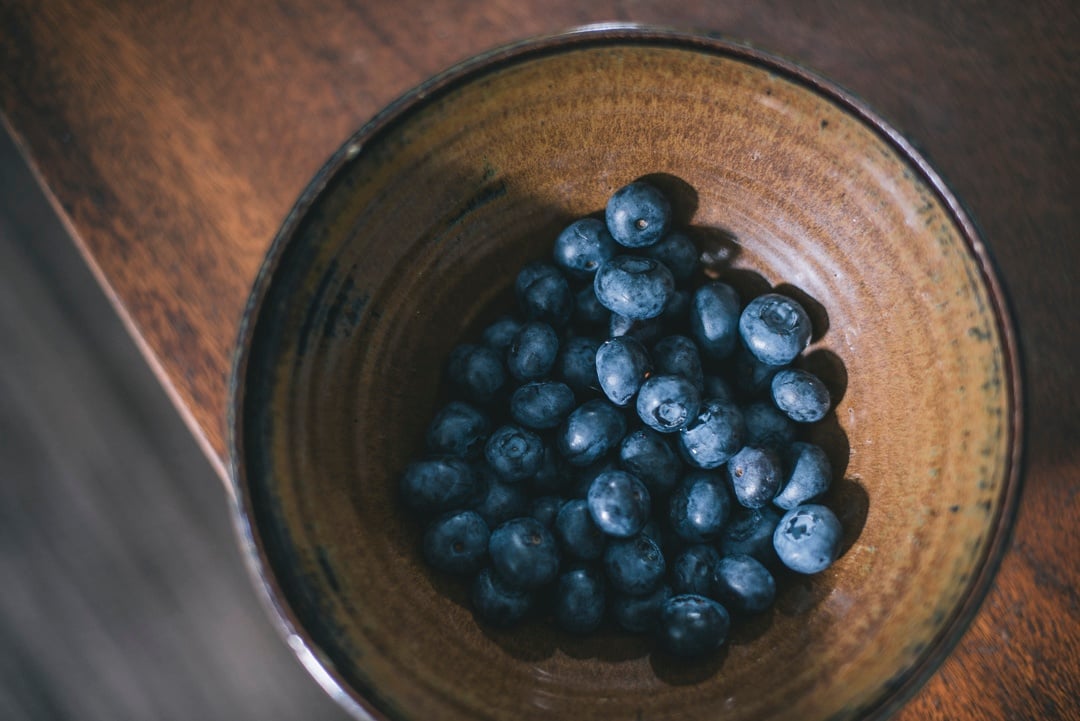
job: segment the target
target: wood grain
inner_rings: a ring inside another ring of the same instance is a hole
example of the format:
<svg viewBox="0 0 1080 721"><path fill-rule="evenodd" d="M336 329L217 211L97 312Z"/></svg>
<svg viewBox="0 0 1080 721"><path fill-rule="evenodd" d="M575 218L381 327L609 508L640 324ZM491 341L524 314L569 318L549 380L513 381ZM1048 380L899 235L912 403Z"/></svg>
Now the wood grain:
<svg viewBox="0 0 1080 721"><path fill-rule="evenodd" d="M347 135L400 93L446 66L493 45L594 20L628 20L718 31L804 63L858 94L922 148L978 221L1011 295L1023 346L1028 407L1027 489L1010 552L980 614L950 659L904 711L900 718L1076 718L1080 694L1080 446L1080 393L1074 380L1080 337L1072 309L1078 305L1080 213L1074 197L1080 185L1080 76L1074 69L1080 46L1080 8L1069 2L855 3L775 1L746 4L594 3L584 12L575 3L453 2L346 0L205 3L66 0L3 0L0 11L0 108L53 197L69 229L213 460L222 467L229 363L245 298L272 235L310 176Z"/></svg>

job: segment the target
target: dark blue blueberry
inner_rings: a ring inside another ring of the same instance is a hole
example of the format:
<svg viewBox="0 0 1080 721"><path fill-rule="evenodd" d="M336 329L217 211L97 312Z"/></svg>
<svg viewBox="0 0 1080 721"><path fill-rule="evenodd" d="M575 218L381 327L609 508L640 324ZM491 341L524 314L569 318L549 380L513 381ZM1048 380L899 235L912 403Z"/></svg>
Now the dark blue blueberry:
<svg viewBox="0 0 1080 721"><path fill-rule="evenodd" d="M692 294L686 290L676 290L671 296L662 313L658 318L659 323L665 333L680 332L689 332L689 312Z"/></svg>
<svg viewBox="0 0 1080 721"><path fill-rule="evenodd" d="M622 538L627 538L638 533L648 520L651 508L651 502L648 490L638 478L628 472L619 470L609 470L598 475L590 487L587 496L587 502L590 513L598 528L607 535Z"/></svg>
<svg viewBox="0 0 1080 721"><path fill-rule="evenodd" d="M428 451L436 455L450 455L473 459L480 455L491 428L490 422L486 414L470 405L460 401L451 401L438 412L428 428L426 439Z"/></svg>
<svg viewBox="0 0 1080 721"><path fill-rule="evenodd" d="M540 437L527 429L512 425L504 425L494 431L489 438L485 446L484 455L488 463L501 479L507 482L518 482L534 476L539 470L543 461L544 447Z"/></svg>
<svg viewBox="0 0 1080 721"><path fill-rule="evenodd" d="M528 382L517 388L512 395L510 401L510 412L515 421L523 426L534 429L549 429L557 427L575 407L574 393L568 385L557 381L546 380Z"/></svg>
<svg viewBox="0 0 1080 721"><path fill-rule="evenodd" d="M647 537L655 542L657 546L666 556L677 547L681 547L682 541L676 537L667 525L661 526L655 518L651 518L642 529L640 535Z"/></svg>
<svg viewBox="0 0 1080 721"><path fill-rule="evenodd" d="M713 597L733 612L740 614L756 614L766 610L774 603L776 591L775 580L767 568L754 558L748 555L734 555L723 557L715 567L713 590Z"/></svg>
<svg viewBox="0 0 1080 721"><path fill-rule="evenodd" d="M586 634L595 630L603 620L606 604L605 584L603 575L596 567L589 565L574 564L559 576L555 592L555 619L564 630L577 634Z"/></svg>
<svg viewBox="0 0 1080 721"><path fill-rule="evenodd" d="M559 568L559 556L556 542L548 528L534 517L523 517L508 521L493 530L490 537L489 550L492 563L499 576L511 586L524 589L537 588L555 579Z"/></svg>
<svg viewBox="0 0 1080 721"><path fill-rule="evenodd" d="M507 368L514 377L523 381L545 378L553 367L558 354L559 346L558 336L551 326L542 322L534 321L523 324L512 340L507 350Z"/></svg>
<svg viewBox="0 0 1080 721"><path fill-rule="evenodd" d="M580 279L591 278L602 263L617 254L619 247L612 238L604 222L594 218L582 218L572 223L563 230L556 240L554 250L554 262L572 276Z"/></svg>
<svg viewBox="0 0 1080 721"><path fill-rule="evenodd" d="M604 457L584 467L577 469L576 479L572 491L569 495L574 498L581 499L585 499L594 480L601 474L608 471L618 469L616 463L610 458Z"/></svg>
<svg viewBox="0 0 1080 721"><path fill-rule="evenodd" d="M719 376L713 375L705 375L703 383L704 386L702 398L714 400L726 403L731 403L735 401L735 396L731 386L726 380Z"/></svg>
<svg viewBox="0 0 1080 721"><path fill-rule="evenodd" d="M818 445L802 442L793 442L787 448L785 455L787 472L785 481L779 494L773 499L773 503L780 508L787 510L806 503L818 497L827 491L831 483L832 475L831 466L825 453Z"/></svg>
<svg viewBox="0 0 1080 721"><path fill-rule="evenodd" d="M558 268L548 263L538 261L526 265L518 274L515 284L515 291L519 305L524 316L528 320L542 321L555 327L561 327L570 321L573 310L573 296L566 278Z"/></svg>
<svg viewBox="0 0 1080 721"><path fill-rule="evenodd" d="M688 337L680 335L672 335L659 340L652 348L651 355L656 373L666 375L678 375L687 379L700 391L704 390L704 376L700 352L693 340Z"/></svg>
<svg viewBox="0 0 1080 721"><path fill-rule="evenodd" d="M558 449L571 465L582 467L590 465L608 454L620 441L626 432L626 421L622 413L607 401L596 399L583 404L573 411L558 431L557 440Z"/></svg>
<svg viewBox="0 0 1080 721"><path fill-rule="evenodd" d="M639 248L653 245L660 241L667 232L671 222L671 210L669 201L658 189L647 183L639 181L628 184L617 190L608 201L605 212L606 225L612 237L621 245L633 248Z"/></svg>
<svg viewBox="0 0 1080 721"><path fill-rule="evenodd" d="M594 290L600 303L613 312L634 320L654 318L660 316L674 291L674 281L669 270L661 263L649 258L623 255L616 256L603 264L594 279Z"/></svg>
<svg viewBox="0 0 1080 721"><path fill-rule="evenodd" d="M660 610L663 605L673 594L671 588L664 583L651 593L643 595L632 595L620 594L614 598L611 605L612 613L617 623L624 629L633 633L649 633L655 629L659 620Z"/></svg>
<svg viewBox="0 0 1080 721"><path fill-rule="evenodd" d="M697 417L701 404L700 393L691 381L682 376L672 375L654 375L644 382L639 390L636 407L639 418L652 429L662 433L674 433L684 428Z"/></svg>
<svg viewBox="0 0 1080 721"><path fill-rule="evenodd" d="M504 581L490 568L484 568L475 577L472 588L472 600L475 613L481 621L494 626L504 627L513 625L522 619L532 607L533 597L531 592L510 586Z"/></svg>
<svg viewBox="0 0 1080 721"><path fill-rule="evenodd" d="M774 547L779 558L791 570L805 574L817 573L829 567L838 557L842 536L842 528L839 521L829 508L817 504L806 504L788 511L781 519L775 530L773 539Z"/></svg>
<svg viewBox="0 0 1080 721"><path fill-rule="evenodd" d="M411 463L405 470L401 479L400 488L403 500L412 509L422 514L433 514L470 507L476 503L486 491L479 477L470 465L462 459L455 457L444 457Z"/></svg>
<svg viewBox="0 0 1080 721"><path fill-rule="evenodd" d="M529 507L529 500L519 483L505 483L497 479L497 475L488 468L486 472L491 474L491 479L487 486L487 492L483 499L474 509L491 529L503 523L514 518L527 515Z"/></svg>
<svg viewBox="0 0 1080 721"><path fill-rule="evenodd" d="M611 315L610 311L602 305L596 297L592 284L589 284L578 291L575 295L575 307L573 319L576 328L585 332L591 332L607 324Z"/></svg>
<svg viewBox="0 0 1080 721"><path fill-rule="evenodd" d="M718 545L722 555L744 554L752 556L768 567L775 567L778 561L773 544L773 536L781 516L771 505L756 509L752 509L736 504L719 540Z"/></svg>
<svg viewBox="0 0 1080 721"><path fill-rule="evenodd" d="M628 539L610 539L604 554L604 566L608 579L615 590L621 593L633 595L641 595L651 593L662 583L666 570L664 555L657 544L649 537L639 535Z"/></svg>
<svg viewBox="0 0 1080 721"><path fill-rule="evenodd" d="M711 540L718 537L729 517L732 504L726 482L720 473L699 470L689 472L675 489L669 500L669 518L672 530L682 539L691 543L699 543Z"/></svg>
<svg viewBox="0 0 1080 721"><path fill-rule="evenodd" d="M597 350L595 359L597 376L602 390L611 402L619 406L626 406L638 391L652 367L648 353L642 344L630 337L623 336L606 340Z"/></svg>
<svg viewBox="0 0 1080 721"><path fill-rule="evenodd" d="M703 285L696 290L691 300L689 315L691 334L704 354L709 357L718 360L726 359L735 349L738 338L740 300L736 291L729 285L717 281L713 281Z"/></svg>
<svg viewBox="0 0 1080 721"><path fill-rule="evenodd" d="M729 459L727 466L729 478L737 501L742 505L749 508L759 508L771 502L778 492L783 481L783 470L780 460L775 451L770 449L751 446L746 446Z"/></svg>
<svg viewBox="0 0 1080 721"><path fill-rule="evenodd" d="M771 400L771 382L780 366L770 366L761 362L740 342L738 345L731 361L731 374L732 386L737 390L740 397L747 400L767 397Z"/></svg>
<svg viewBox="0 0 1080 721"><path fill-rule="evenodd" d="M725 464L743 445L745 434L745 424L740 409L735 404L712 399L703 402L696 418L680 432L679 439L683 456L691 465L707 469L717 468Z"/></svg>
<svg viewBox="0 0 1080 721"><path fill-rule="evenodd" d="M665 264L671 272L677 284L685 283L692 277L699 264L699 252L695 244L685 233L678 231L673 231L656 244L644 249L642 253Z"/></svg>
<svg viewBox="0 0 1080 721"><path fill-rule="evenodd" d="M609 313L608 334L609 338L626 337L631 338L645 346L650 345L662 336L664 332L663 316L648 319L636 320L614 313Z"/></svg>
<svg viewBox="0 0 1080 721"><path fill-rule="evenodd" d="M682 465L674 450L664 437L650 429L642 428L628 434L622 441L619 448L619 460L623 469L635 475L646 487L654 499L665 496L674 488L678 481Z"/></svg>
<svg viewBox="0 0 1080 721"><path fill-rule="evenodd" d="M456 347L449 356L447 368L448 379L466 399L481 403L489 402L506 382L506 371L498 354L489 347L471 344L463 344Z"/></svg>
<svg viewBox="0 0 1080 721"><path fill-rule="evenodd" d="M721 556L713 546L705 544L696 544L687 547L677 555L671 565L671 585L675 594L693 594L712 597L713 593L713 578L716 566L720 562Z"/></svg>
<svg viewBox="0 0 1080 721"><path fill-rule="evenodd" d="M673 596L662 605L658 625L658 631L661 643L668 652L681 657L699 657L718 650L726 640L730 627L730 616L726 609L716 601L700 595L685 594Z"/></svg>
<svg viewBox="0 0 1080 721"><path fill-rule="evenodd" d="M802 306L794 300L778 294L772 293L760 296L751 301L743 311L738 321L739 331L745 345L758 360L767 365L780 366L788 364L806 348L811 336L811 326L809 318Z"/></svg>
<svg viewBox="0 0 1080 721"><path fill-rule="evenodd" d="M545 445L540 467L536 474L525 481L529 489L534 495L559 495L571 488L572 478L572 473L565 461L552 447Z"/></svg>
<svg viewBox="0 0 1080 721"><path fill-rule="evenodd" d="M827 413L831 404L830 394L824 384L812 373L799 369L785 369L780 371L773 377L771 385L773 399L777 407L793 420L802 423L811 423L821 420Z"/></svg>
<svg viewBox="0 0 1080 721"><path fill-rule="evenodd" d="M787 446L794 440L796 427L787 416L782 413L771 403L767 401L757 401L743 407L743 413L746 426L746 445L770 448L779 451Z"/></svg>
<svg viewBox="0 0 1080 721"><path fill-rule="evenodd" d="M505 357L506 352L514 336L520 328L521 322L511 316L503 316L496 320L483 331L482 338L483 343L497 353L500 358Z"/></svg>
<svg viewBox="0 0 1080 721"><path fill-rule="evenodd" d="M606 541L606 537L593 520L586 501L582 499L573 499L563 504L556 517L553 531L564 556L584 560L597 560L602 556Z"/></svg>
<svg viewBox="0 0 1080 721"><path fill-rule="evenodd" d="M423 552L426 560L435 568L453 574L473 574L482 567L487 559L490 532L488 526L481 516L473 511L465 510L447 514L433 521L426 530L423 541Z"/></svg>
<svg viewBox="0 0 1080 721"><path fill-rule="evenodd" d="M541 496L533 499L529 507L528 515L539 521L547 528L553 529L558 512L567 500L558 496L547 496Z"/></svg>
<svg viewBox="0 0 1080 721"><path fill-rule="evenodd" d="M599 381L596 371L595 355L602 341L590 337L576 336L568 339L563 345L559 357L555 375L577 393L582 393L599 390Z"/></svg>

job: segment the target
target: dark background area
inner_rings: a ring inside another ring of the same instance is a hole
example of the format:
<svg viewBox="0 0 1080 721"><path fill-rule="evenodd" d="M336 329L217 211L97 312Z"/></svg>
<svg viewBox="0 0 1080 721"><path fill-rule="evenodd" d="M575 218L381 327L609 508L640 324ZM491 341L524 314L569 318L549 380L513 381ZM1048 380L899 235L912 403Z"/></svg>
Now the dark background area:
<svg viewBox="0 0 1080 721"><path fill-rule="evenodd" d="M0 719L111 721L159 719L343 719L346 715L315 684L271 625L243 565L229 517L224 489L56 216L8 135L0 131Z"/></svg>

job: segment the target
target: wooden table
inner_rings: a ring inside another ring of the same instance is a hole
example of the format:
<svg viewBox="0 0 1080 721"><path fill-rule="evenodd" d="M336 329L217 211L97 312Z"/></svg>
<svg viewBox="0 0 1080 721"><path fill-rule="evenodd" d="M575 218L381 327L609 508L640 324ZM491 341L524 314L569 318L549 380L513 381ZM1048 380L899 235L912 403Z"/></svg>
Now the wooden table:
<svg viewBox="0 0 1080 721"><path fill-rule="evenodd" d="M224 476L227 376L241 311L271 236L310 177L345 138L388 102L428 76L479 51L519 38L601 20L635 21L717 32L801 62L861 96L921 148L969 208L981 228L1010 293L1022 344L1028 420L1025 494L1009 550L983 607L953 654L898 718L997 719L1080 718L1080 397L1075 370L1080 349L1080 242L1080 6L1072 2L846 2L773 0L751 3L593 2L493 0L395 0L188 1L1 0L0 8L0 109L84 255L211 460Z"/></svg>

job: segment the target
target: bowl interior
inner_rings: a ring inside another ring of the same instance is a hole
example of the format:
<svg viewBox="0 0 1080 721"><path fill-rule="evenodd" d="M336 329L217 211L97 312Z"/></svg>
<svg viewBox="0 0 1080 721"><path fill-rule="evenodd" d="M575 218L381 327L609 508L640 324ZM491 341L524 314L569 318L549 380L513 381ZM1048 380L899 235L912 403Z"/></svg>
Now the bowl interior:
<svg viewBox="0 0 1080 721"><path fill-rule="evenodd" d="M235 450L238 490L259 565L285 624L306 645L346 704L378 715L410 719L671 718L844 718L887 707L945 650L971 605L1015 482L1015 386L1001 302L988 288L988 268L933 178L847 101L794 70L721 43L657 37L599 37L556 42L495 57L440 81L381 118L337 157L279 239L258 286L237 380ZM719 656L696 664L677 663L651 650L648 640L607 632L582 640L537 624L499 633L476 623L459 584L430 574L419 555L419 530L397 503L398 474L421 451L424 430L440 397L442 361L452 347L491 319L523 262L548 256L555 236L570 220L600 210L614 188L649 174L674 193L680 222L691 225L718 275L748 294L776 285L807 301L815 318L815 339L806 362L824 375L840 402L818 433L840 475L828 500L845 521L845 554L823 575L786 578L775 609L737 632Z"/></svg>

